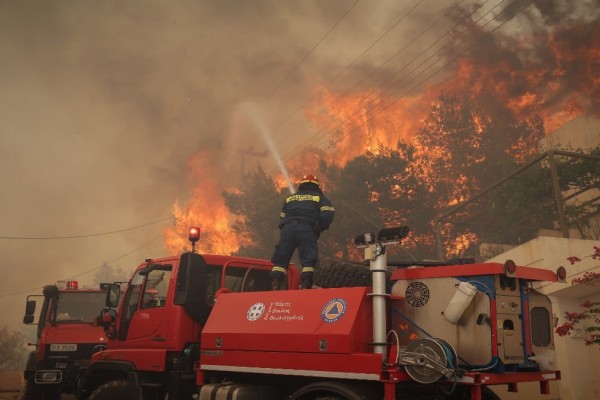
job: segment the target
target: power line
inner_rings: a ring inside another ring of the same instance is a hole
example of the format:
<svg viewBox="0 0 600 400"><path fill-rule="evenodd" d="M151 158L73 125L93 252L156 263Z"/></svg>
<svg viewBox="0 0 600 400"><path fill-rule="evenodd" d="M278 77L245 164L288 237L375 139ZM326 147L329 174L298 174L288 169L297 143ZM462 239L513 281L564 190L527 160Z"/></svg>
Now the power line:
<svg viewBox="0 0 600 400"><path fill-rule="evenodd" d="M147 246L162 237L162 232L159 236L155 237L149 241L136 248L113 259L109 261L105 262L98 266L67 278L66 280L74 279L75 278L81 276L99 269L105 265L115 262ZM9 293L0 295L0 299L1 298L12 296L25 294L42 289L43 289L43 286L39 286L37 287L17 292Z"/></svg>
<svg viewBox="0 0 600 400"><path fill-rule="evenodd" d="M163 236L162 232L161 234L155 237L149 241L134 249L115 258L106 262L101 265L75 275L74 275L66 279L73 279L79 277L88 273L96 270L100 268L105 264L109 264L117 261L135 252L152 243L162 237L164 237Z"/></svg>
<svg viewBox="0 0 600 400"><path fill-rule="evenodd" d="M284 78L271 89L269 93L264 96L265 99L268 99L291 75L295 71L299 68L299 67L316 49L339 24L354 8L360 0L356 0L350 7L336 22L326 33L311 49L304 57L303 59L292 68Z"/></svg>
<svg viewBox="0 0 600 400"><path fill-rule="evenodd" d="M466 47L462 53L456 55L433 72L420 81L407 91L403 93L400 97L404 97L409 95L417 88L444 69L444 68L453 63L463 54L469 50L480 44L482 37L480 37L475 39L475 41ZM366 124L371 121L377 116L385 111L397 102L393 100L393 102L385 106L380 110L374 113L362 123L354 128L345 133L342 137L338 138L338 140L348 135L353 132L358 128ZM487 36L494 32L520 13L531 4L535 0L530 0L526 5L520 8L517 12L489 31L482 33L482 36ZM439 62L439 60L431 64L417 75L417 77ZM407 86L408 85L404 85L391 92L389 96L396 95L399 90ZM493 18L482 26L484 27L496 18ZM505 11L510 5L503 10ZM424 64L422 62L419 67ZM426 61L430 59L430 56Z"/></svg>
<svg viewBox="0 0 600 400"><path fill-rule="evenodd" d="M288 120L298 112L306 107L315 97L321 93L341 76L353 65L370 50L394 29L418 7L424 0L418 0L415 4L409 11L404 14L392 25L363 51L358 56L331 79L315 94L311 96L301 105L294 111L279 123L278 128L282 127ZM358 83L353 87L356 87L362 80ZM383 64L376 69L377 71ZM307 121L304 126L308 123ZM461 0L462 2L466 0Z"/></svg>
<svg viewBox="0 0 600 400"><path fill-rule="evenodd" d="M432 77L457 60L459 56L479 44L481 38L476 38L474 42L463 50L463 52L444 64L439 68L401 95L406 96L411 93ZM516 12L497 26L489 31L482 33L482 36L489 35L501 27L506 23L519 14L533 2L533 0L528 2ZM375 117L391 107L395 102L390 105L384 106L382 109L374 113L359 125L349 131L337 140L342 138L353 132L358 128L373 120ZM336 128L342 127L344 123L350 121L350 116L333 127L323 128L311 136L308 140L302 143L306 143L322 133L331 133ZM290 160L297 156L300 152L302 146L301 144L286 154L286 160ZM430 57L429 57L410 72L414 71L434 56L439 55L442 50L448 46L447 44ZM433 63L420 72L416 76L422 75L426 71L439 62L439 60ZM407 83L391 92L390 95L394 95L401 89L407 86ZM482 18L499 6L504 0L502 0L491 10L486 13ZM409 65L424 53L421 53L408 64ZM484 27L496 18L496 16L482 26ZM321 136L321 139L316 140L322 142L327 136ZM508 6L502 11L505 12L508 8ZM448 35L447 32L444 37ZM436 43L440 40L439 38Z"/></svg>
<svg viewBox="0 0 600 400"><path fill-rule="evenodd" d="M84 238L91 237L108 235L112 234L125 232L142 228L160 223L174 218L170 216L153 222L128 228L127 228L105 232L78 235L66 236L55 236L33 237L7 236L0 236L0 239L11 240L56 240L67 239Z"/></svg>
<svg viewBox="0 0 600 400"><path fill-rule="evenodd" d="M418 34L407 44L398 50L375 69L376 72L397 56L410 45L414 43L428 31L436 25L453 10L458 8L464 0L462 0L449 11L444 14L425 29ZM317 132L287 153L286 158L288 161L298 154L296 153L300 152L302 147L310 142L321 133L329 132L330 128L322 128ZM341 72L344 72L349 66L353 64L386 35L400 22L406 18L421 2L419 2L407 13L402 16L395 24L382 35L358 57ZM447 35L445 34L418 55L411 61L389 78L384 81L375 89L370 91L363 100L367 98L378 88L387 82L415 60L422 54ZM284 122L297 112L305 107L316 95L310 98L287 118ZM337 97L340 98L350 92L366 79L363 79L355 84L353 87ZM337 79L342 74L340 73L333 79L324 86L327 87ZM338 127L349 120L347 119L338 124ZM486 0L482 5L488 2L490 0ZM310 122L307 122L303 125L305 126ZM477 11L476 9L471 15ZM452 29L455 29L459 24Z"/></svg>

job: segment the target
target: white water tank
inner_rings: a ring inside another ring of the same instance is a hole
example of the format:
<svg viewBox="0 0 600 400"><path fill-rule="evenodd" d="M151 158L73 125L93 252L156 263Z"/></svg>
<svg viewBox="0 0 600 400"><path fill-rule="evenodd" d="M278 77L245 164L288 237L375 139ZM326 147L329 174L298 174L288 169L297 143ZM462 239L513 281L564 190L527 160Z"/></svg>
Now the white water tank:
<svg viewBox="0 0 600 400"><path fill-rule="evenodd" d="M472 301L477 291L476 287L468 282L461 282L458 286L456 291L443 313L445 319L454 324L457 324L466 309Z"/></svg>

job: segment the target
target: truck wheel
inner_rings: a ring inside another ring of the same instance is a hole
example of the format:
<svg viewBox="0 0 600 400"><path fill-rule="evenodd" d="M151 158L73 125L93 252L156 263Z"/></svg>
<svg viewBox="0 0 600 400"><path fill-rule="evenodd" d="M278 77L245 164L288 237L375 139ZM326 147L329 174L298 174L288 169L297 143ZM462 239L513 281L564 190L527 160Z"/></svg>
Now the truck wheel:
<svg viewBox="0 0 600 400"><path fill-rule="evenodd" d="M337 260L321 260L315 269L314 276L314 284L319 287L324 288L354 287L359 286L372 286L372 274L368 267L360 264ZM391 275L390 270L386 274L386 279L388 282Z"/></svg>
<svg viewBox="0 0 600 400"><path fill-rule="evenodd" d="M88 400L143 400L142 393L139 387L135 384L126 380L114 380L100 386L89 396Z"/></svg>
<svg viewBox="0 0 600 400"><path fill-rule="evenodd" d="M448 400L470 400L471 398L470 391L470 387L466 386L466 387L459 389L452 395L447 397ZM501 400L499 396L488 387L482 387L481 400Z"/></svg>
<svg viewBox="0 0 600 400"><path fill-rule="evenodd" d="M324 381L312 383L301 388L290 397L290 400L358 400L382 398L382 394L379 391L367 386L358 386L343 382Z"/></svg>
<svg viewBox="0 0 600 400"><path fill-rule="evenodd" d="M59 400L60 396L55 386L40 386L32 382L26 384L25 391L23 396L23 400Z"/></svg>

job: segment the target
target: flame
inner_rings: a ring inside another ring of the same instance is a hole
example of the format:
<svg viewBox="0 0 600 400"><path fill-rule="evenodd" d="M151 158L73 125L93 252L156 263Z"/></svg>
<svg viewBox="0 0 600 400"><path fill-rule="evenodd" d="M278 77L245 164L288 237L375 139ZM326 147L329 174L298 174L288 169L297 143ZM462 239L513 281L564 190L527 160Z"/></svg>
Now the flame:
<svg viewBox="0 0 600 400"><path fill-rule="evenodd" d="M366 93L358 92L345 95L337 95L327 88L317 88L315 100L307 111L307 116L319 126L324 133L323 137L328 140L328 150L336 150L327 152L326 160L343 165L349 161L367 152L378 154L381 146L395 148L399 141L411 142L422 121L414 115L424 116L424 112L418 112L424 103L422 95L407 98L393 99L372 91ZM318 139L316 144L322 144L323 139Z"/></svg>
<svg viewBox="0 0 600 400"><path fill-rule="evenodd" d="M302 174L313 173L326 185L326 177L321 169L324 163L343 165L356 157L366 153L379 154L381 147L396 148L399 141L414 144L420 164L413 166L410 172L433 188L441 180L454 190L450 198L438 204L439 208L460 203L468 199L473 189L469 189L468 176L446 177L434 172L427 160L436 160L441 163L450 161L446 150L433 144L429 146L421 145L416 138L441 93L462 93L484 108L483 116L473 116L474 136L468 146L477 147L488 122L485 117L494 115L494 111L508 109L520 119L540 115L547 132L552 132L580 115L600 113L598 92L600 56L600 25L597 21L588 25L571 23L532 37L502 38L495 43L491 40L469 55L462 55L445 69L449 79L430 84L419 91L411 90L410 95L392 97L383 89L373 89L365 92L339 93L330 88L316 87L314 100L306 111L307 116L320 129L313 137L310 147L297 150L286 162L287 171L293 171L292 182L296 183ZM201 227L202 236L199 246L203 251L227 254L234 252L250 240L230 228L237 218L229 213L220 194L224 189L218 181L208 153L193 157L189 162L193 178L192 199L183 209L177 202L173 210L177 220L176 225L165 232L167 247L176 253L186 247L187 229L195 224ZM464 233L447 246L449 254L459 254L478 239L474 233ZM535 151L537 143L522 141L505 150L522 157ZM282 175L274 178L280 188L289 186ZM415 240L431 243L431 236L415 237ZM481 28L475 26L471 29L474 36ZM474 159L473 163L481 163L483 159Z"/></svg>
<svg viewBox="0 0 600 400"><path fill-rule="evenodd" d="M327 139L326 155L320 158L343 165L366 152L378 154L381 145L395 149L399 140L415 145L420 165L411 166L411 173L433 188L434 184L447 179L446 185L454 190L451 198L439 204L440 208L455 205L467 200L477 187L469 188L468 176L445 177L435 172L428 160L435 160L438 164L451 161L446 150L433 144L426 147L417 142L416 136L441 93L463 93L483 108L483 115L494 116L495 112L508 109L519 119L527 119L538 116L543 120L546 134L554 131L573 119L587 114L596 115L600 113L598 87L600 80L600 23L596 21L588 25L574 23L549 29L546 34L529 37L503 38L495 43L486 43L486 48L458 58L457 62L448 67L449 80L431 84L418 93L396 98L390 96L383 90L337 94L332 89L316 88L315 100L307 114L320 129L321 137L315 141L320 148ZM504 150L514 155L518 162L537 151L537 140L523 140ZM460 254L464 249L478 241L476 234L464 233L447 246L449 254ZM480 143L478 136L483 133L488 121L478 116L472 116L475 134L468 145L475 149ZM473 163L481 163L484 159L473 159ZM309 159L303 155L300 159L304 163Z"/></svg>
<svg viewBox="0 0 600 400"><path fill-rule="evenodd" d="M200 228L200 240L196 245L198 251L204 253L225 254L231 254L237 251L241 246L249 243L249 239L243 235L236 232L231 228L232 224L240 218L230 214L221 194L225 188L219 181L217 172L215 168L216 164L208 151L204 151L190 158L187 164L190 171L190 179L192 183L192 190L191 199L184 208L177 201L173 206L173 213L176 221L174 226L167 228L164 233L165 237L165 246L170 252L175 254L190 249L190 244L188 240L188 231L190 227L196 226Z"/></svg>

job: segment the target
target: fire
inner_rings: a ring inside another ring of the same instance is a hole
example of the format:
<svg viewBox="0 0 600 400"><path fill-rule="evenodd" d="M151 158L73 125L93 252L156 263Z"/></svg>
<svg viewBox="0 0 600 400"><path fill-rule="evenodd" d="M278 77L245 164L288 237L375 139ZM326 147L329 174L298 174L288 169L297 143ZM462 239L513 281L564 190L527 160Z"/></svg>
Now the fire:
<svg viewBox="0 0 600 400"><path fill-rule="evenodd" d="M484 116L494 117L509 109L518 119L528 119L538 115L542 120L547 134L554 131L573 119L586 114L598 115L598 92L600 56L600 23L596 21L588 25L583 24L553 27L545 33L530 37L502 37L496 42L491 40L485 44L486 48L475 48L472 54L461 55L454 64L449 64L446 71L449 78L440 83L433 83L407 96L392 98L385 90L336 94L333 90L320 88L315 90L319 95L307 114L320 130L321 137L315 144L323 149L324 139L328 140L325 159L343 165L354 158L367 152L378 153L379 145L394 148L400 139L416 146L422 166L412 172L425 182L433 183L445 178L428 166L427 159L442 162L449 159L444 149L435 147L435 143L424 147L417 139L418 133L440 94L447 93L467 94L468 99L481 106ZM439 207L453 206L467 200L473 192L466 189L471 182L463 175L446 183L455 188L453 197ZM519 161L537 150L537 140L521 140L505 150ZM449 246L451 253L458 254L470 244L478 241L476 235L468 233L456 238ZM473 115L474 134L470 146L475 149L479 144L477 136L483 133L488 121ZM299 157L304 163L307 157ZM474 163L484 161L478 158Z"/></svg>
<svg viewBox="0 0 600 400"><path fill-rule="evenodd" d="M310 146L300 150L297 155L288 161L287 166L287 170L295 172L290 178L296 187L301 177L305 174L312 174L318 177L319 180L322 187L327 187L327 177L321 169L321 165L325 163L329 164L334 162L334 155L316 147ZM283 178L278 178L278 182L284 182ZM280 183L278 187L283 187Z"/></svg>
<svg viewBox="0 0 600 400"><path fill-rule="evenodd" d="M508 110L518 118L525 119L538 115L543 121L546 132L552 132L576 117L587 114L598 114L598 92L600 56L600 25L597 21L587 25L574 25L555 27L545 33L530 37L488 37L483 47L474 47L472 54L460 54L457 61L445 67L446 80L413 90L402 96L390 96L394 88L377 89L341 94L330 88L315 87L316 97L305 113L319 130L314 136L310 147L295 150L286 161L287 170L299 175L290 177L295 185L302 173L314 173L323 181L327 179L320 169L325 164L345 165L349 161L367 152L378 154L382 147L395 148L400 141L415 145L421 165L414 166L413 174L431 186L445 177L432 169L427 160L437 160L439 166L450 161L445 149L432 143L426 146L418 141L418 135L440 95L444 93L466 94L468 98L482 108L482 115L474 115L472 123L475 134L468 146L475 149L491 118ZM229 214L220 194L224 188L219 184L209 155L195 156L190 162L194 186L192 200L183 208L176 202L173 211L177 219L176 225L166 231L167 248L176 252L187 246L187 229L195 224L201 227L200 248L204 251L228 254L234 252L249 240L230 229L235 217ZM450 199L438 204L439 209L466 201L474 191L466 189L470 183L466 176L448 178L447 185L456 188ZM536 142L523 140L504 151L522 158L536 150ZM456 238L449 252L455 255L479 239L473 234L467 233ZM275 178L279 188L287 187L287 182L280 176ZM482 28L475 26L471 29L473 36L484 32ZM476 164L485 160L470 160ZM439 134L453 134L449 131Z"/></svg>
<svg viewBox="0 0 600 400"><path fill-rule="evenodd" d="M230 214L221 194L224 188L218 179L218 175L215 168L216 164L208 152L203 152L191 158L188 162L188 166L191 172L191 180L193 185L191 199L184 208L177 201L173 207L173 213L176 221L174 226L165 229L165 247L174 254L191 249L188 240L188 231L191 226L200 226L200 240L196 245L196 250L203 253L226 254L231 254L235 252L243 245L249 242L248 238L233 231L231 227L238 217Z"/></svg>
<svg viewBox="0 0 600 400"><path fill-rule="evenodd" d="M307 112L307 116L319 126L324 133L322 137L328 140L327 159L343 165L350 160L367 152L377 154L381 146L394 148L399 141L411 141L419 127L420 119L414 117L425 113L419 111L424 103L421 95L409 98L393 99L373 91L365 93L359 92L343 95L338 95L325 88L318 88L316 100ZM316 140L316 144L322 144L322 139Z"/></svg>

